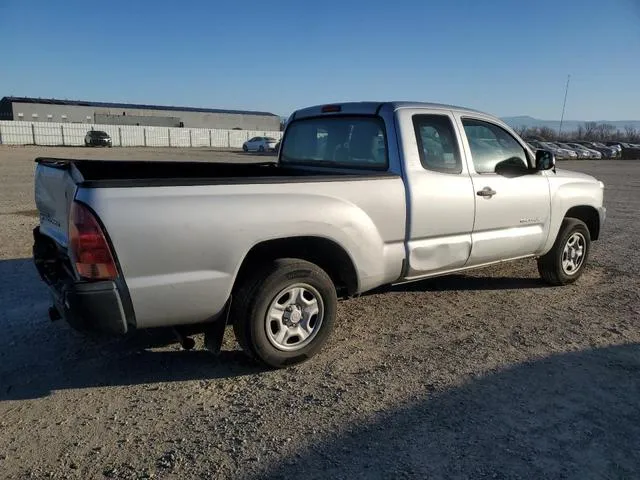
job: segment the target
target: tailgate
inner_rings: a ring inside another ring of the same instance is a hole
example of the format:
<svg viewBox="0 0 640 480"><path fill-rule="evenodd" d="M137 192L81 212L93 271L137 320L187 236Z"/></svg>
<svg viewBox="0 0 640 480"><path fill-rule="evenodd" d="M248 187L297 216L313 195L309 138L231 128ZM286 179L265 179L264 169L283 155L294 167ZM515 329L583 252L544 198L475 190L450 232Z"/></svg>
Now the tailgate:
<svg viewBox="0 0 640 480"><path fill-rule="evenodd" d="M71 167L69 163L58 165L49 163L38 163L35 174L35 203L39 212L40 224L40 232L55 240L58 245L66 248L68 244L68 221L70 208L75 196L77 186L71 174Z"/></svg>

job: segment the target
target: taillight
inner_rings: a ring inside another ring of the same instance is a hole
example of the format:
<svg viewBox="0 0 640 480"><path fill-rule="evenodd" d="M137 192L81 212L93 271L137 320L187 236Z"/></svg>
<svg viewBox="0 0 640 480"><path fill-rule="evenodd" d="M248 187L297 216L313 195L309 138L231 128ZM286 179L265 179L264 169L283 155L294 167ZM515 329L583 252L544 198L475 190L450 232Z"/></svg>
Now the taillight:
<svg viewBox="0 0 640 480"><path fill-rule="evenodd" d="M114 280L117 276L117 269L110 248L103 231L92 212L85 206L77 202L73 202L70 214L69 233L72 260L80 277L89 280Z"/></svg>

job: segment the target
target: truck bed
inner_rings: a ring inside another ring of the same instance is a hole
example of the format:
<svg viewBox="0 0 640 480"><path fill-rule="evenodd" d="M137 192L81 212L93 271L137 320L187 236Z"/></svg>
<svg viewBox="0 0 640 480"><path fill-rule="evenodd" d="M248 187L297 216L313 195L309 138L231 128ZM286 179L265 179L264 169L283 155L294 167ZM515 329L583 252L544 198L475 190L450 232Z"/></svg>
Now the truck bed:
<svg viewBox="0 0 640 480"><path fill-rule="evenodd" d="M379 178L387 178L395 175L385 172L363 171L353 171L305 168L283 167L274 162L252 163L228 163L168 161L81 160L38 157L35 162L53 168L70 169L77 185L85 187L121 187L199 185L249 183L286 183L290 182L351 180Z"/></svg>

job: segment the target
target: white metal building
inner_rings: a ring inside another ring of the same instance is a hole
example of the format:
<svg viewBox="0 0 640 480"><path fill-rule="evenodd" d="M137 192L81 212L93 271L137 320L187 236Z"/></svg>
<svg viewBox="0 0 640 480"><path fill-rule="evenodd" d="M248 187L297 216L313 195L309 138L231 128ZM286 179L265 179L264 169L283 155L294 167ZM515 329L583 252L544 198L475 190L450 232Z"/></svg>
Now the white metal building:
<svg viewBox="0 0 640 480"><path fill-rule="evenodd" d="M0 120L97 124L200 128L278 131L280 127L280 119L277 115L267 112L199 108L82 101L20 97L3 97L0 101Z"/></svg>

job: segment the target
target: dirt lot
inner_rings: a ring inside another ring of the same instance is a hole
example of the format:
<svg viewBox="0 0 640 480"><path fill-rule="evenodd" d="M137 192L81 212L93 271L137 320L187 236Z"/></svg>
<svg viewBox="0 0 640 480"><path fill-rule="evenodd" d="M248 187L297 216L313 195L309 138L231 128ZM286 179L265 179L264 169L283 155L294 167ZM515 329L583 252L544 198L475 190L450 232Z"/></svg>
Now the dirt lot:
<svg viewBox="0 0 640 480"><path fill-rule="evenodd" d="M222 356L216 360L202 350L180 351L167 331L147 332L123 341L83 337L61 322L50 323L46 317L47 295L30 262L30 230L35 224L32 184L33 158L39 155L123 158L248 158L235 153L198 150L0 148L0 416L0 477L5 478L377 478L638 478L640 467L640 161L565 162L560 166L587 172L605 181L608 218L601 240L595 244L588 270L576 285L552 289L541 283L532 260L400 287L340 303L337 329L323 352L307 364L281 371L265 371L243 357L228 331Z"/></svg>

